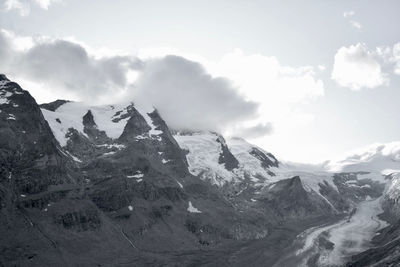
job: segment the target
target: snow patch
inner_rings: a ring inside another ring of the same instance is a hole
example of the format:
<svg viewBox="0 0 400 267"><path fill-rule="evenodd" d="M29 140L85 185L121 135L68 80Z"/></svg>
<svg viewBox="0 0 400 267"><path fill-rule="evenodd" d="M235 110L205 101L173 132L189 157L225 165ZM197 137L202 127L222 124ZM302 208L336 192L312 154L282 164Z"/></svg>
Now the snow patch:
<svg viewBox="0 0 400 267"><path fill-rule="evenodd" d="M13 94L14 93L3 91L1 92L0 93L0 105L5 104L9 104L10 102L10 100L8 98L12 96Z"/></svg>
<svg viewBox="0 0 400 267"><path fill-rule="evenodd" d="M11 103L10 102L7 98L4 98L0 97L0 105L7 104Z"/></svg>
<svg viewBox="0 0 400 267"><path fill-rule="evenodd" d="M132 175L127 175L126 177L131 179L132 178L133 178L137 179L145 177L144 176L144 174L142 172L138 171L134 174Z"/></svg>
<svg viewBox="0 0 400 267"><path fill-rule="evenodd" d="M11 82L7 80L1 80L0 83L0 89L4 88L5 86L6 85Z"/></svg>
<svg viewBox="0 0 400 267"><path fill-rule="evenodd" d="M191 201L189 201L188 204L187 212L188 211L191 213L202 213L201 211L196 208L192 205Z"/></svg>
<svg viewBox="0 0 400 267"><path fill-rule="evenodd" d="M149 133L150 137L159 135L163 133L162 131L156 129L156 127L153 122L153 119L148 115L155 111L156 110L152 107L142 105L138 104L135 104L135 106L136 110L140 113L150 127Z"/></svg>
<svg viewBox="0 0 400 267"><path fill-rule="evenodd" d="M390 199L397 201L400 197L400 171L399 173L395 173L391 175L391 177L390 181L386 190L386 196Z"/></svg>
<svg viewBox="0 0 400 267"><path fill-rule="evenodd" d="M171 160L162 159L162 163L165 164L171 161Z"/></svg>
<svg viewBox="0 0 400 267"><path fill-rule="evenodd" d="M87 105L81 102L67 102L59 107L55 112L42 108L41 110L45 118L49 124L57 140L61 146L66 146L68 139L66 136L70 128L73 128L85 136L88 137L83 131L84 128L83 123L83 117L89 110L92 112L93 118L100 131L104 131L108 137L116 139L121 135L129 118L122 119L117 122L113 122L112 120L117 110L123 110L124 106L112 106L108 105L104 106L93 106ZM60 119L61 123L57 122L56 119Z"/></svg>
<svg viewBox="0 0 400 267"><path fill-rule="evenodd" d="M121 150L125 148L126 146L122 144L112 143L114 144L107 144L95 145L98 147L105 147L109 149L111 149L115 148L119 150Z"/></svg>
<svg viewBox="0 0 400 267"><path fill-rule="evenodd" d="M69 151L65 151L73 160L77 162L82 163L82 161L78 158L70 153Z"/></svg>
<svg viewBox="0 0 400 267"><path fill-rule="evenodd" d="M189 151L190 152L186 155L189 166L189 171L196 176L202 175L201 178L205 180L210 180L214 184L221 186L233 180L235 176L235 174L227 170L224 165L218 163L219 157L222 151L221 148L221 144L216 141L219 136L208 132L202 133L195 133L191 135L176 135L174 136L181 148Z"/></svg>
<svg viewBox="0 0 400 267"><path fill-rule="evenodd" d="M7 120L16 120L16 118L14 114L8 114Z"/></svg>
<svg viewBox="0 0 400 267"><path fill-rule="evenodd" d="M178 181L177 182L181 189L182 188L183 190L183 185Z"/></svg>

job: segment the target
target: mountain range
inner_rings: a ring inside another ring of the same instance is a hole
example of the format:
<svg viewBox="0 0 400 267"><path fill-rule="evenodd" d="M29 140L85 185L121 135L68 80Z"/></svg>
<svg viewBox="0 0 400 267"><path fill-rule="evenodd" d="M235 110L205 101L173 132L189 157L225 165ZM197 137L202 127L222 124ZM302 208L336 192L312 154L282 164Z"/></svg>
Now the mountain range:
<svg viewBox="0 0 400 267"><path fill-rule="evenodd" d="M0 266L270 266L400 266L400 204L400 142L373 145L342 160L328 162L313 168L282 161L269 152L238 137L227 138L216 132L171 129L155 108L130 101L113 105L93 106L75 101L61 100L39 105L29 93L4 75L0 77Z"/></svg>

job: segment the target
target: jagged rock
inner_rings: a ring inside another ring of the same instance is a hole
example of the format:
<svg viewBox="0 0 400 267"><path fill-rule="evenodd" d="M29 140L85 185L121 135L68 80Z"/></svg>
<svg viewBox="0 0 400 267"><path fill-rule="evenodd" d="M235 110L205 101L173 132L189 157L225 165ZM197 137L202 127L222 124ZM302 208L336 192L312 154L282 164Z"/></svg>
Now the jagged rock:
<svg viewBox="0 0 400 267"><path fill-rule="evenodd" d="M253 147L249 153L261 161L262 167L267 169L271 167L279 167L279 163L277 159L270 153L263 153L262 151L255 147Z"/></svg>
<svg viewBox="0 0 400 267"><path fill-rule="evenodd" d="M66 100L62 100L58 99L58 100L49 103L45 103L40 105L39 104L40 108L43 108L53 112L57 110L60 106L71 101Z"/></svg>
<svg viewBox="0 0 400 267"><path fill-rule="evenodd" d="M269 208L278 216L285 220L295 220L321 216L322 215L334 215L335 213L334 209L325 201L312 194L309 194L304 188L302 184L300 176L295 176L295 177L277 182L271 186L267 193L263 195L264 196L258 200L265 204Z"/></svg>
<svg viewBox="0 0 400 267"><path fill-rule="evenodd" d="M230 171L239 167L239 163L238 161L233 155L228 148L228 147L223 137L221 136L217 136L219 137L215 140L221 145L221 152L218 159L218 163L220 164L224 164L225 168Z"/></svg>

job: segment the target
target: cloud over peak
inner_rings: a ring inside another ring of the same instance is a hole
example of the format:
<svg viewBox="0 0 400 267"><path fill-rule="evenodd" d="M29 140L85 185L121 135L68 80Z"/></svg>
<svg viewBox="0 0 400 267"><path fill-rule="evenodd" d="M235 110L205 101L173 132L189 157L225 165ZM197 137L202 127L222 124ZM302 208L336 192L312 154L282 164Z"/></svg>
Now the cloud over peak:
<svg viewBox="0 0 400 267"><path fill-rule="evenodd" d="M203 66L198 63L191 61L179 56L168 55L162 58L148 60L145 65L135 84L134 97L140 101L151 101L173 128L182 129L207 130L214 130L221 131L227 126L236 124L248 119L257 117L258 104L254 102L245 100L232 85L230 81L221 77L213 77L207 73Z"/></svg>
<svg viewBox="0 0 400 267"><path fill-rule="evenodd" d="M0 30L0 69L30 90L39 102L50 101L61 97L73 100L88 101L94 104L101 104L132 100L137 103L156 107L170 126L179 129L202 130L211 130L252 139L256 139L271 133L273 126L279 125L281 131L287 131L312 122L313 116L303 111L302 106L311 100L324 95L324 83L318 76L325 67L300 66L296 67L282 65L277 58L255 54L247 55L238 49L223 56L220 60L196 62L181 56L169 55L141 58L127 54L103 53L73 39L56 39L44 36L31 37L27 36L20 36L8 31Z"/></svg>
<svg viewBox="0 0 400 267"><path fill-rule="evenodd" d="M13 77L40 84L42 92L49 92L50 87L53 95L61 96L66 94L75 95L77 100L101 103L132 100L144 105L151 105L157 108L168 124L174 128L185 129L222 131L230 127L235 127L247 120L257 118L259 104L245 99L232 84L228 79L221 77L214 77L209 74L202 65L179 56L168 56L143 60L133 56L96 56L90 53L80 44L66 40L46 38L26 39L3 30L0 34L0 69Z"/></svg>

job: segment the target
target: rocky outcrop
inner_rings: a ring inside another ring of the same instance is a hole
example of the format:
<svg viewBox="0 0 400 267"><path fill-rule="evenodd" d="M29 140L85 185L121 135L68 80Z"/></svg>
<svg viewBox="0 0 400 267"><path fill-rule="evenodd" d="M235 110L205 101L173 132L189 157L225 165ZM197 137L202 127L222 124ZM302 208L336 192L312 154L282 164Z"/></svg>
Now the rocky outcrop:
<svg viewBox="0 0 400 267"><path fill-rule="evenodd" d="M281 218L282 221L293 220L300 220L312 217L317 217L323 215L335 215L335 209L328 203L316 195L306 191L303 186L299 176L295 176L295 177L277 182L270 187L267 192L262 195L258 200L265 204L269 209L273 210L277 217Z"/></svg>
<svg viewBox="0 0 400 267"><path fill-rule="evenodd" d="M46 103L42 104L38 107L46 109L50 111L55 111L61 106L66 103L71 102L67 100L62 100L58 99L58 100L48 103Z"/></svg>
<svg viewBox="0 0 400 267"><path fill-rule="evenodd" d="M267 169L271 167L279 167L279 163L277 159L270 153L265 153L263 152L259 149L255 147L253 147L249 153L253 156L260 160L263 168Z"/></svg>
<svg viewBox="0 0 400 267"><path fill-rule="evenodd" d="M219 135L217 139L215 140L220 144L221 148L221 152L219 156L218 161L219 164L223 164L228 171L231 171L239 167L239 163L238 161L233 155L229 149L223 137Z"/></svg>
<svg viewBox="0 0 400 267"><path fill-rule="evenodd" d="M3 102L1 105L0 120L0 160L2 163L0 169L0 180L5 187L11 188L16 195L34 194L44 192L51 185L74 183L72 179L67 176L67 161L61 153L49 127L35 101L28 92L21 89L18 84L14 83L3 77L0 88Z"/></svg>
<svg viewBox="0 0 400 267"><path fill-rule="evenodd" d="M86 114L83 116L82 121L83 127L84 125L83 132L96 144L101 144L110 143L111 141L104 131L99 130L97 125L94 120L91 110L88 110Z"/></svg>

